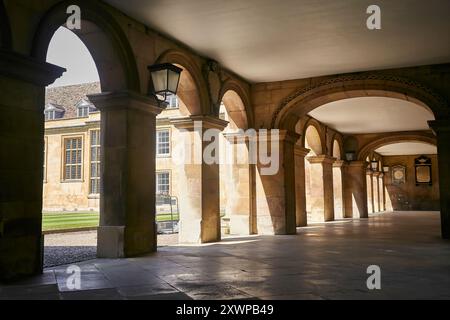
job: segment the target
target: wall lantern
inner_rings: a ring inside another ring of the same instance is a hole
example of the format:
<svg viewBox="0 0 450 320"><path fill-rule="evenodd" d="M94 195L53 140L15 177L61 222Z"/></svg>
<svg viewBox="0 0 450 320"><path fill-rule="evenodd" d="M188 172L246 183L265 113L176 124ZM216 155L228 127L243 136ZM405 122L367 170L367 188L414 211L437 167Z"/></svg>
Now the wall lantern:
<svg viewBox="0 0 450 320"><path fill-rule="evenodd" d="M355 152L346 152L345 155L347 161L354 161L355 159Z"/></svg>
<svg viewBox="0 0 450 320"><path fill-rule="evenodd" d="M383 168L383 172L387 173L388 171L389 173L390 167L388 166L384 166Z"/></svg>
<svg viewBox="0 0 450 320"><path fill-rule="evenodd" d="M376 172L377 170L378 172L378 161L374 159L374 160L371 161L371 167L372 171Z"/></svg>
<svg viewBox="0 0 450 320"><path fill-rule="evenodd" d="M178 87L182 70L182 69L172 64L168 63L153 65L148 67L149 73L150 71L153 87L153 92L150 93L154 94L160 101L166 101L168 95L172 94L175 95L177 94ZM163 99L159 99L160 96Z"/></svg>

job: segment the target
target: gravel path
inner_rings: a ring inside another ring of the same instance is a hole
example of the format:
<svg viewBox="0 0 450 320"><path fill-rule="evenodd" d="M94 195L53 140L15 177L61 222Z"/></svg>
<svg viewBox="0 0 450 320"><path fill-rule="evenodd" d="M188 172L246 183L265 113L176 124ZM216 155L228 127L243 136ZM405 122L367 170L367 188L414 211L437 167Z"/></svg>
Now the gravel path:
<svg viewBox="0 0 450 320"><path fill-rule="evenodd" d="M56 234L45 235L44 264L44 268L55 266L69 264L94 259L96 258L97 231L84 231L82 232L76 232ZM178 243L178 237L177 233L172 235L158 235L158 246L174 245Z"/></svg>

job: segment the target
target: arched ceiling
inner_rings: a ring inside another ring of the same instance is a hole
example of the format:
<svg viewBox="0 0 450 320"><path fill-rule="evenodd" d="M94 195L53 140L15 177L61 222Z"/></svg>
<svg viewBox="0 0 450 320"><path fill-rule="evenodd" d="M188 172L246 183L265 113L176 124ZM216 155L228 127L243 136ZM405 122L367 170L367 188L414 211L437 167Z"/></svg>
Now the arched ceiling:
<svg viewBox="0 0 450 320"><path fill-rule="evenodd" d="M344 134L361 134L404 131L429 130L427 121L434 120L433 114L426 108L417 104L399 99L383 97L361 97L359 98L351 98L328 103L310 112L309 115L324 124Z"/></svg>
<svg viewBox="0 0 450 320"><path fill-rule="evenodd" d="M450 1L446 0L349 0L334 1L330 0L230 0L226 1L210 0L127 0L105 0L137 20L158 31L180 41L202 54L218 61L227 68L253 82L265 82L304 78L322 75L450 62L449 20ZM382 29L371 31L366 26L367 15L366 10L372 3L381 7Z"/></svg>
<svg viewBox="0 0 450 320"><path fill-rule="evenodd" d="M437 150L436 146L429 144L421 142L401 142L387 145L379 148L374 151L384 156L410 155L423 155L421 154L428 155L437 154Z"/></svg>

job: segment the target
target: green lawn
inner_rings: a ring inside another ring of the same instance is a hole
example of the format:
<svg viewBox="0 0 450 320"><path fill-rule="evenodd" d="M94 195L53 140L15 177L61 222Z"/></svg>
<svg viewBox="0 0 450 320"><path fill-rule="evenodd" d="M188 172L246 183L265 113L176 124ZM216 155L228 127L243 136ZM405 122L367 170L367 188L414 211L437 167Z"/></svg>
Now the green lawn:
<svg viewBox="0 0 450 320"><path fill-rule="evenodd" d="M70 213L60 212L58 213L43 213L43 231L51 231L68 229L87 228L94 227L98 227L99 223L99 214L91 212L84 212ZM171 221L171 214L157 214L157 222L167 221ZM178 214L173 214L174 220L178 220Z"/></svg>

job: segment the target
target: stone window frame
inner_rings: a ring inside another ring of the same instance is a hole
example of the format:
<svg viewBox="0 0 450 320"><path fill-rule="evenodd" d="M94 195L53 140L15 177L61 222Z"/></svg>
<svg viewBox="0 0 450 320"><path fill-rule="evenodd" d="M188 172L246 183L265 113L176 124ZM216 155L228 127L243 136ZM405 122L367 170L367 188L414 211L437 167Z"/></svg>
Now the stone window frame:
<svg viewBox="0 0 450 320"><path fill-rule="evenodd" d="M158 128L156 131L156 156L159 158L167 158L171 157L172 140L172 132L170 127L166 128ZM160 153L160 148L159 133L161 133L162 132L167 132L168 134L168 153Z"/></svg>
<svg viewBox="0 0 450 320"><path fill-rule="evenodd" d="M167 109L173 110L174 109L179 109L180 106L180 102L178 96L173 94L171 94L167 96L166 101L168 104ZM171 104L175 101L175 105Z"/></svg>
<svg viewBox="0 0 450 320"><path fill-rule="evenodd" d="M96 129L92 129L88 131L89 137L89 187L89 196L96 196L100 195L101 191L100 182L100 170L101 160L100 156L101 140L101 133L100 128ZM96 145L92 145L92 140L94 131L98 133L98 138L97 136L98 141ZM98 185L97 188L98 192L94 193L92 191L92 184L93 180L96 180ZM98 156L97 160L93 161L92 159L93 148L97 148L95 149L98 150ZM92 171L92 167L94 163L97 167L97 176L93 178Z"/></svg>
<svg viewBox="0 0 450 320"><path fill-rule="evenodd" d="M162 174L167 174L168 176L168 193L167 195L171 195L172 191L172 174L170 170L157 170L155 174L155 194L158 195L166 195L158 192L159 181L158 177Z"/></svg>
<svg viewBox="0 0 450 320"><path fill-rule="evenodd" d="M61 182L63 183L84 182L84 147L85 135L83 134L74 134L72 135L65 135L61 136L62 141L61 142L62 149L61 160ZM66 140L70 140L68 139L81 139L81 160L79 165L81 166L80 171L80 178L75 179L71 179L66 177Z"/></svg>

